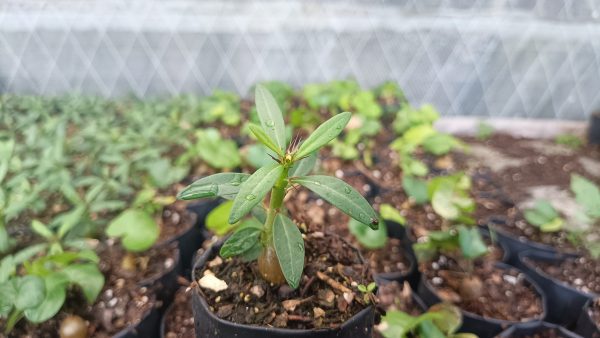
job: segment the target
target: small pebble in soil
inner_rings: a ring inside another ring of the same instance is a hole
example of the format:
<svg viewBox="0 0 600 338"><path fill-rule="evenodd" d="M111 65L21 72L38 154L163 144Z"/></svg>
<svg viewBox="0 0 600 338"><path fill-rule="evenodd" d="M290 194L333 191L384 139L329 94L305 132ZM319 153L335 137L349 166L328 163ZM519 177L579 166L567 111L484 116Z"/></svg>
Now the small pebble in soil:
<svg viewBox="0 0 600 338"><path fill-rule="evenodd" d="M59 332L60 338L87 338L88 324L81 317L77 316L68 316L62 320L60 325Z"/></svg>

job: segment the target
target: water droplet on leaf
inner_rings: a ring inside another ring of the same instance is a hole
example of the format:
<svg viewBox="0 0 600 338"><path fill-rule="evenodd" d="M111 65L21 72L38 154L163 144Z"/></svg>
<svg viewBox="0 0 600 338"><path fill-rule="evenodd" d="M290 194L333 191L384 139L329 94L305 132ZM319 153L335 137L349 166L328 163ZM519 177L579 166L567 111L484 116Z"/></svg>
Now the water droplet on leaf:
<svg viewBox="0 0 600 338"><path fill-rule="evenodd" d="M255 199L256 197L256 196L252 194L249 194L245 196L246 200L250 201Z"/></svg>
<svg viewBox="0 0 600 338"><path fill-rule="evenodd" d="M271 128L275 127L274 126L274 121L270 120L266 122L266 125Z"/></svg>
<svg viewBox="0 0 600 338"><path fill-rule="evenodd" d="M345 187L344 189L346 194L350 194L351 192L351 188L349 187Z"/></svg>

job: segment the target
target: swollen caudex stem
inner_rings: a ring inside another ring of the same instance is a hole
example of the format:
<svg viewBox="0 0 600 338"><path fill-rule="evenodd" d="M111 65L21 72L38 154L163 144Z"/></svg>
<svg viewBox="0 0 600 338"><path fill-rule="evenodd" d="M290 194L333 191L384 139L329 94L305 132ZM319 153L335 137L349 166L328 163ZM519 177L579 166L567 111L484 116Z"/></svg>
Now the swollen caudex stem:
<svg viewBox="0 0 600 338"><path fill-rule="evenodd" d="M287 155L284 159L286 163L284 165L284 170L271 190L271 194L269 207L261 238L263 249L257 260L258 264L259 272L266 281L276 284L283 284L286 280L281 268L274 245L273 238L273 229L275 217L282 207L283 201L288 183L287 179L289 167L292 163L291 156Z"/></svg>

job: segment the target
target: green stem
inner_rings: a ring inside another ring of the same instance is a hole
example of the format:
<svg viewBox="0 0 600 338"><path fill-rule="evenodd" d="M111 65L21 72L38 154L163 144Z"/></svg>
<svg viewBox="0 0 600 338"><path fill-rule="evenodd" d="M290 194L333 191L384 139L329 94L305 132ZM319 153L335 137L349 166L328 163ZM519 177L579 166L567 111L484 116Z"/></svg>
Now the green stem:
<svg viewBox="0 0 600 338"><path fill-rule="evenodd" d="M23 318L24 313L20 310L14 309L13 311L7 320L6 325L4 332L7 336L10 333L19 320Z"/></svg>
<svg viewBox="0 0 600 338"><path fill-rule="evenodd" d="M288 172L289 168L286 167L282 173L273 187L271 192L270 199L270 203L269 208L267 214L267 218L264 225L265 233L264 231L262 241L265 246L269 245L273 245L272 240L273 226L275 219L276 214L278 213L281 208L285 194L287 186L287 180Z"/></svg>

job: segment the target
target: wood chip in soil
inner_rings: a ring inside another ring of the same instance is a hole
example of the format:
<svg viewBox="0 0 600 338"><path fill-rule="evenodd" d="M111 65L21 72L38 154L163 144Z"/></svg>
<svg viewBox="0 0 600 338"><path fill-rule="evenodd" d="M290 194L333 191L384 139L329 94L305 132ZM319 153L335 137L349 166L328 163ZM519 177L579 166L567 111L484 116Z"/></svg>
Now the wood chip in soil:
<svg viewBox="0 0 600 338"><path fill-rule="evenodd" d="M366 307L362 302L362 295L357 289L358 284L367 285L372 279L356 251L341 238L332 234L310 233L305 242L306 262L298 290L293 290L285 284L280 286L268 284L260 276L255 262L246 263L237 258L227 259L222 264L211 267L211 273L228 284L228 289L217 293L206 289L198 288L207 301L211 309L217 316L235 323L296 329L304 329L337 327ZM340 284L341 288L333 286L319 278L318 274L323 274ZM197 276L202 276L204 271L197 271ZM289 306L294 302L296 306Z"/></svg>
<svg viewBox="0 0 600 338"><path fill-rule="evenodd" d="M513 321L525 321L540 318L543 313L543 308L541 298L532 286L527 284L524 275L518 271L513 269L506 270L494 267L494 260L477 260L472 275L477 277L482 281L481 297L470 300L461 295L461 288L465 268L460 266L455 260L444 255L440 255L436 261L421 264L420 268L429 282L443 300L452 302L464 310L485 317Z"/></svg>

